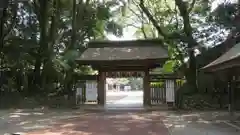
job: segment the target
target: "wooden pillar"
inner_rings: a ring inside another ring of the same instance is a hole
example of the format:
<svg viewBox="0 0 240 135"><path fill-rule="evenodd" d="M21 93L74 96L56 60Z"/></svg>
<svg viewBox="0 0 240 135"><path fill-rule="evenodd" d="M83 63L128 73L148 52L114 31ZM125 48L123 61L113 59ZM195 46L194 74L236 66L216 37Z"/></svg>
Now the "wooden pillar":
<svg viewBox="0 0 240 135"><path fill-rule="evenodd" d="M235 97L236 81L237 80L236 75L238 70L236 68L232 68L227 71L228 85L228 93L229 105L229 109L228 107L230 115L233 115L233 113L235 109Z"/></svg>
<svg viewBox="0 0 240 135"><path fill-rule="evenodd" d="M105 89L106 77L105 72L99 71L98 80L98 93L97 91L98 95L98 104L101 105L105 105Z"/></svg>
<svg viewBox="0 0 240 135"><path fill-rule="evenodd" d="M235 97L236 83L236 76L234 75L232 79L232 83L231 86L232 84L231 89L232 93L231 91L232 102L231 100L232 106L232 111L235 111L235 99L236 101Z"/></svg>
<svg viewBox="0 0 240 135"><path fill-rule="evenodd" d="M174 81L174 101L173 106L176 107L177 101L177 92L178 86L177 79L172 80Z"/></svg>
<svg viewBox="0 0 240 135"><path fill-rule="evenodd" d="M235 106L235 87L236 83L235 85L236 80L235 76L232 76L230 82L229 80L228 86L229 96L228 94L229 98L229 112L232 114L234 112Z"/></svg>
<svg viewBox="0 0 240 135"><path fill-rule="evenodd" d="M148 69L143 72L145 72L144 76L143 81L144 95L143 93L144 97L144 103L143 101L144 105L151 105L150 92L150 80L149 69Z"/></svg>

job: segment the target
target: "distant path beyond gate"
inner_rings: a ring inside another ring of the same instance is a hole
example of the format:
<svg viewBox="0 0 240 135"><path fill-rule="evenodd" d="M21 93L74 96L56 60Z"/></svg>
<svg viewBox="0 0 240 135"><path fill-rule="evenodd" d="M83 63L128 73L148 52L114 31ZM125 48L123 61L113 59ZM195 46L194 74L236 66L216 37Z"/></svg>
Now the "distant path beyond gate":
<svg viewBox="0 0 240 135"><path fill-rule="evenodd" d="M107 92L106 97L107 95L106 108L109 109L139 109L143 109L143 91L121 91L119 92ZM108 100L113 99L114 96L115 98L115 99L110 101ZM119 98L116 98L117 97Z"/></svg>

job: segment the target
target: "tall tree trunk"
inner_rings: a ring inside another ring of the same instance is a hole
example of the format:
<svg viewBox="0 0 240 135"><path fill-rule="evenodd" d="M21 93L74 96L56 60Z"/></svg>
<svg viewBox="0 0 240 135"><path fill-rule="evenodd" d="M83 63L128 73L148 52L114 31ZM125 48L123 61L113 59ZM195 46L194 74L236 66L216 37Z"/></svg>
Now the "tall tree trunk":
<svg viewBox="0 0 240 135"><path fill-rule="evenodd" d="M194 54L194 52L192 49L189 53L189 65L186 69L186 75L185 73L187 82L188 83L192 92L198 91L197 90L197 73L196 62L196 58Z"/></svg>
<svg viewBox="0 0 240 135"><path fill-rule="evenodd" d="M1 89L0 93L2 92L1 88L3 84L4 74L3 76L3 71L1 70L2 68L4 56L3 52L4 42L4 25L6 18L6 8L1 11L0 12L0 91Z"/></svg>
<svg viewBox="0 0 240 135"><path fill-rule="evenodd" d="M76 23L77 7L77 0L73 0L73 6L72 4L73 9L72 14L72 29L71 42L69 46L67 51L70 50L71 50L75 48L76 40L76 31L77 33ZM72 76L74 71L73 68L75 67L71 67L71 69L66 72L65 83L64 90L67 94L68 92L68 97L69 97L73 95L72 86L72 82L73 78ZM70 65L73 66L75 65Z"/></svg>
<svg viewBox="0 0 240 135"><path fill-rule="evenodd" d="M59 0L53 0L53 8L52 6L53 12L50 20L51 22L48 34L48 41L46 51L47 52L45 56L45 61L43 61L43 71L41 75L43 89L47 85L48 85L50 80L49 79L51 75L49 75L44 71L48 70L49 66L46 65L48 64L52 64L52 59L51 59L53 51L53 47L56 41L56 36L58 32L57 28L59 23L58 22L60 17Z"/></svg>
<svg viewBox="0 0 240 135"><path fill-rule="evenodd" d="M1 54L4 44L4 28L5 18L5 14L6 10L4 8L1 12L0 10L0 52Z"/></svg>
<svg viewBox="0 0 240 135"><path fill-rule="evenodd" d="M195 1L192 2L190 9L188 8L188 4L186 1L180 0L175 0L175 2L180 12L180 16L182 17L183 21L183 26L184 24L183 30L186 36L187 42L186 42L188 46L187 47L188 51L189 49L189 63L188 74L186 75L187 81L187 83L191 86L190 88L194 91L198 90L197 89L197 74L196 69L197 71L196 64L196 60L194 52L194 47L198 45L197 41L193 38L193 30L190 22L190 18L189 15L195 3Z"/></svg>
<svg viewBox="0 0 240 135"><path fill-rule="evenodd" d="M35 61L34 69L33 74L34 72L33 76L33 80L32 85L36 86L32 89L38 89L37 85L38 86L40 86L41 82L41 64L42 64L41 60L41 56L37 56L36 60Z"/></svg>
<svg viewBox="0 0 240 135"><path fill-rule="evenodd" d="M40 14L38 20L39 18L40 30L40 39L39 44L40 46L38 51L39 55L36 59L35 63L34 74L34 84L35 84L41 87L41 71L42 61L46 61L46 54L48 50L47 40L48 18L48 0L39 0L39 4L40 4L39 10Z"/></svg>

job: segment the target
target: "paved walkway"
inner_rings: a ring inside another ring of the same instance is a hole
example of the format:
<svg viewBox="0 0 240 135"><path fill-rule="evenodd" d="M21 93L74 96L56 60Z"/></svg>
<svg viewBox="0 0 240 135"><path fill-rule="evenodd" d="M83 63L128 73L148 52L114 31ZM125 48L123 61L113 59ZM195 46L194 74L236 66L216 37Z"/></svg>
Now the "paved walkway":
<svg viewBox="0 0 240 135"><path fill-rule="evenodd" d="M55 124L52 124L51 127L41 130L28 133L28 135L83 135L167 135L168 131L165 127L161 120L163 119L160 117L150 117L146 118L146 116L139 114L138 115L134 114L127 113L125 114L103 114L99 113L101 114L93 114L80 117L76 118L71 118L60 120Z"/></svg>
<svg viewBox="0 0 240 135"><path fill-rule="evenodd" d="M167 111L145 111L129 112L125 111L105 112L89 112L78 110L14 110L10 111L0 111L1 116L0 125L0 134L3 135L6 133L25 132L25 135L240 135L240 128L231 125L232 120L236 121L240 114L237 114L235 118L229 118L227 112L207 112L183 113Z"/></svg>
<svg viewBox="0 0 240 135"><path fill-rule="evenodd" d="M164 116L158 116L150 114L152 113L128 112L115 113L113 112L83 113L71 112L57 112L60 114L48 112L44 113L46 114L33 115L37 112L26 113L28 112L20 112L18 113L16 112L4 117L8 119L7 125L5 122L5 127L0 127L0 134L3 134L7 132L21 132L25 132L25 135L168 135L168 130L164 125L162 121Z"/></svg>
<svg viewBox="0 0 240 135"><path fill-rule="evenodd" d="M194 112L192 113L187 113L179 114L173 113L165 117L163 121L167 128L169 129L170 135L239 135L240 133L240 126L237 125L239 122L237 118L238 116L239 118L239 114L236 114L235 118L231 117L230 119L228 112ZM235 124L231 124L234 120Z"/></svg>

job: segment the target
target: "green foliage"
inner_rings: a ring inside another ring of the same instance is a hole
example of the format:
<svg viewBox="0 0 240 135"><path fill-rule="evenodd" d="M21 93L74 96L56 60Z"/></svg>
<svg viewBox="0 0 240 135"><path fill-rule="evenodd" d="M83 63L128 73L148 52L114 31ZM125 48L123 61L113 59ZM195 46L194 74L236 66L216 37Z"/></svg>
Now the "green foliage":
<svg viewBox="0 0 240 135"><path fill-rule="evenodd" d="M150 0L146 1L142 0L133 0L129 5L129 11L133 17L128 17L132 24L128 24L128 26L132 26L137 29L135 33L137 37L142 38L159 38L164 42L164 46L168 47L171 60L166 62L163 68L165 72L173 72L177 70L177 69L181 69L187 79L187 82L192 85L194 90L197 90L197 85L195 80L197 79L196 55L195 51L201 52L206 46L212 46L221 42L225 39L227 34L226 29L222 30L222 27L218 25L214 22L208 21L208 18L211 13L211 1L201 0L193 0L189 1L179 0L168 1L164 0ZM189 66L187 66L186 61Z"/></svg>
<svg viewBox="0 0 240 135"><path fill-rule="evenodd" d="M163 65L163 69L164 73L173 73L174 71L174 69L176 65L176 61L170 60L172 61L168 61Z"/></svg>
<svg viewBox="0 0 240 135"><path fill-rule="evenodd" d="M89 0L82 1L74 0L35 0L26 2L12 3L4 10L4 16L0 21L4 24L0 31L4 33L0 38L0 46L1 62L0 71L8 72L5 83L0 85L4 90L2 91L14 90L33 94L44 93L56 83L58 88L62 90L63 86L69 91L71 91L71 86L74 80L74 74L86 74L93 73L92 69L76 64L75 59L81 55L89 41L96 39L106 39L106 34L110 33L120 37L123 35L123 26L130 26L136 28L135 35L139 38L158 38L164 40L164 46L167 46L169 50L170 60L166 62L162 70L167 73L172 73L184 63L184 59L191 57L194 62L194 57L190 55L189 50L193 47L200 48L205 45L211 45L222 40L225 34L216 34L223 27L230 30L237 29L237 34L239 31L238 10L238 5L229 3L220 6L210 14L210 5L207 1L197 0L196 3L190 3L194 1L183 2L182 0L169 1L163 0L150 0L145 2L134 0L130 2L121 0L107 0L103 1ZM142 3L151 16L148 16L141 6ZM125 83L131 83L125 80L121 81ZM136 84L140 80L134 80Z"/></svg>
<svg viewBox="0 0 240 135"><path fill-rule="evenodd" d="M211 110L218 109L222 109L224 108L220 108L219 102L217 98L213 98L211 95L207 94L196 94L192 95L187 95L183 96L182 105L182 109L195 110L208 110L213 109ZM227 100L226 95L224 99L222 102L223 102L223 106L227 107Z"/></svg>
<svg viewBox="0 0 240 135"><path fill-rule="evenodd" d="M225 27L230 29L234 27L239 27L238 20L238 11L239 13L238 4L236 3L224 3L220 5L211 13L210 19L209 17L210 21L214 21L219 24L224 26Z"/></svg>
<svg viewBox="0 0 240 135"><path fill-rule="evenodd" d="M122 10L125 5L120 1L118 2L110 0L106 2L96 1L53 0L49 1L45 0L35 0L37 1L21 2L14 4L10 4L5 15L5 19L1 18L2 23L4 21L4 29L0 30L4 32L4 46L0 51L4 57L1 57L1 62L0 71L9 72L6 77L8 81L4 82L4 86L1 83L0 87L7 91L7 89L12 89L20 91L27 95L30 93L35 95L39 93L49 93L48 89L56 89L51 91L62 91L63 86L67 88L69 92L74 79L74 74L89 74L94 72L90 68L77 65L75 59L80 56L85 49L85 45L90 41L96 39L104 39L107 33L112 33L118 36L122 36L122 26L115 21L116 12ZM59 83L57 87L52 87L55 83ZM46 91L37 91L41 89ZM15 75L20 72L19 76Z"/></svg>
<svg viewBox="0 0 240 135"><path fill-rule="evenodd" d="M143 89L143 79L141 78L129 78L128 81L129 79L128 85L130 85L132 90L138 90Z"/></svg>
<svg viewBox="0 0 240 135"><path fill-rule="evenodd" d="M151 84L152 88L154 86L159 86L164 87L164 82L158 81L160 82L152 82Z"/></svg>

